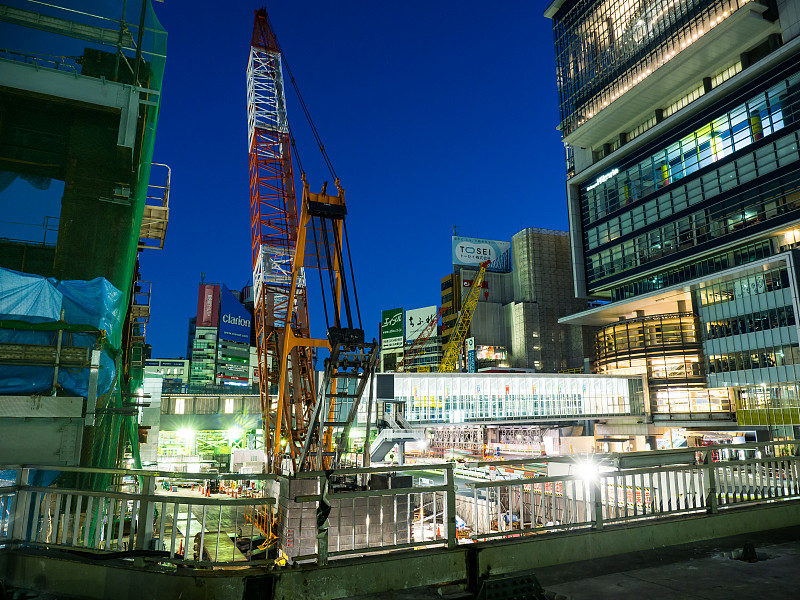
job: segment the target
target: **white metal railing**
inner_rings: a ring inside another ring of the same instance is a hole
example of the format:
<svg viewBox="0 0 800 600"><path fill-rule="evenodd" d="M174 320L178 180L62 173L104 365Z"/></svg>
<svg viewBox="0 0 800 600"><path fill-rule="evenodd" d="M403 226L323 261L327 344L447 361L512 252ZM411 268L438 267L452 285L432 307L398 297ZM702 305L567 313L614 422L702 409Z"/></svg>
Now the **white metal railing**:
<svg viewBox="0 0 800 600"><path fill-rule="evenodd" d="M310 472L291 477L36 467L40 471L58 471L62 476L50 487L33 485L32 467L16 467L16 480L0 488L0 547L28 546L112 553L137 560L208 566L273 564L265 550L270 546L286 560L324 564L330 559L411 548L456 547L457 543L571 529L601 530L606 525L621 526L689 514L711 514L742 505L800 499L800 440L621 454L547 457L505 461L406 465ZM245 498L155 491L157 477L189 480L201 477L226 481L257 480L261 489ZM120 483L102 491L87 491L70 482L70 476L108 474L120 482L135 475L141 488L127 491ZM497 473L495 480L463 476L475 472ZM719 460L728 453L735 460Z"/></svg>
<svg viewBox="0 0 800 600"><path fill-rule="evenodd" d="M574 471L566 475L546 477L524 477L507 480L467 483L472 492L473 532L470 537L476 540L520 534L540 533L549 530L585 528L602 529L603 525L669 517L685 513L713 513L732 506L773 501L800 497L800 439L787 442L775 442L693 448L674 451L639 453L624 455L595 455L589 463L586 459L574 461ZM722 448L753 456L743 460L720 460L714 457ZM530 461L505 461L501 464L530 465ZM637 464L654 465L637 468Z"/></svg>
<svg viewBox="0 0 800 600"><path fill-rule="evenodd" d="M55 548L96 553L119 553L124 557L198 566L269 564L266 550L271 534L272 521L268 512L277 501L263 490L241 498L224 496L180 495L170 492L156 493L156 478L167 477L176 480L203 477L220 478L209 474L56 467L2 467L15 470L17 477L15 484L0 489L0 545ZM31 485L34 472L57 472L60 479L72 479L79 475L111 475L118 481L131 476L138 477L142 492L121 491L126 487L137 486L117 484L101 491L80 489L69 484L44 487ZM276 479L272 475L224 475L226 481Z"/></svg>

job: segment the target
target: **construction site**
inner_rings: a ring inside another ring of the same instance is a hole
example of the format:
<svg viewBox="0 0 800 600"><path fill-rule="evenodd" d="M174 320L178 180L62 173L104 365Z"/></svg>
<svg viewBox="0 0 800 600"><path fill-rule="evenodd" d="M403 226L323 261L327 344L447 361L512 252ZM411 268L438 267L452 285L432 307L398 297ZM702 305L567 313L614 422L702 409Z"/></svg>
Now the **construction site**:
<svg viewBox="0 0 800 600"><path fill-rule="evenodd" d="M216 442L230 453L228 473L212 462L192 470L177 457L169 471L142 454L159 429L146 419L149 410L163 423L193 412L187 394L157 390L159 406L145 376L153 289L140 259L166 251L173 177L185 176L154 156L167 60L167 32L158 19L159 3L148 0L76 4L21 0L0 5L0 107L0 600L19 598L373 598L408 589L408 598L555 598L562 566L684 544L800 527L800 439L745 440L732 451L720 445L655 450L655 441L641 433L650 414L647 378L640 372L476 372L468 367L470 326L491 260L478 262L435 367L417 368L447 311L438 308L390 372L379 372L381 340L370 338L358 291L370 277L354 271L354 234L348 232L347 180L338 176L283 51L301 41L280 39L265 7L252 11L252 29L242 33L242 49L249 52L241 95L246 107L248 154L240 178L249 182L249 198L232 199L229 206L248 221L257 397L241 393L234 404L246 416ZM293 132L304 118L327 172L305 173ZM608 433L601 453L583 432L596 427ZM213 396L219 413L234 413L227 390ZM186 446L173 431L171 441L178 456Z"/></svg>

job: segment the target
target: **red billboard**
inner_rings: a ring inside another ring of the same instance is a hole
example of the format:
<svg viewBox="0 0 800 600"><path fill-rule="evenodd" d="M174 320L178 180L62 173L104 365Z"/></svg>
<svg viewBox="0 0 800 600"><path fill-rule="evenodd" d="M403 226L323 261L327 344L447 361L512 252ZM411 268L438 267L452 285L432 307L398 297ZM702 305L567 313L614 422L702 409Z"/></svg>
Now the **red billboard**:
<svg viewBox="0 0 800 600"><path fill-rule="evenodd" d="M220 286L212 284L199 284L199 290L196 327L217 327L219 318Z"/></svg>

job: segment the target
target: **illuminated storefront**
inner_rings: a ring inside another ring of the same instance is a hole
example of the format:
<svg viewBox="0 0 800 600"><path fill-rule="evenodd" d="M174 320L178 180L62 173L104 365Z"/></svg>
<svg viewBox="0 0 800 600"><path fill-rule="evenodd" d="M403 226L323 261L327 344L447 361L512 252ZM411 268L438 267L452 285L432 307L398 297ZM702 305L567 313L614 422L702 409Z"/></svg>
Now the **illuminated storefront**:
<svg viewBox="0 0 800 600"><path fill-rule="evenodd" d="M642 317L620 321L599 330L596 336L595 354L596 358L595 368L598 373L613 374L646 374L649 387L651 411L656 419L659 414L684 414L731 413L727 390L707 389L702 352L699 320L693 313L679 313Z"/></svg>

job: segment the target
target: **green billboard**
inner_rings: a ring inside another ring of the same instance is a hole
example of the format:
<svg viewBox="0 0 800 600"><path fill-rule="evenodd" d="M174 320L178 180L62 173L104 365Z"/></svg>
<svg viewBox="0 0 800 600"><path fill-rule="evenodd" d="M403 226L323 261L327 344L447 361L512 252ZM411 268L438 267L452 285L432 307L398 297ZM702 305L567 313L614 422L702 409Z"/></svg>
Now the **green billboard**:
<svg viewBox="0 0 800 600"><path fill-rule="evenodd" d="M381 338L381 345L382 349L402 348L403 344L403 308L396 308L382 311Z"/></svg>

